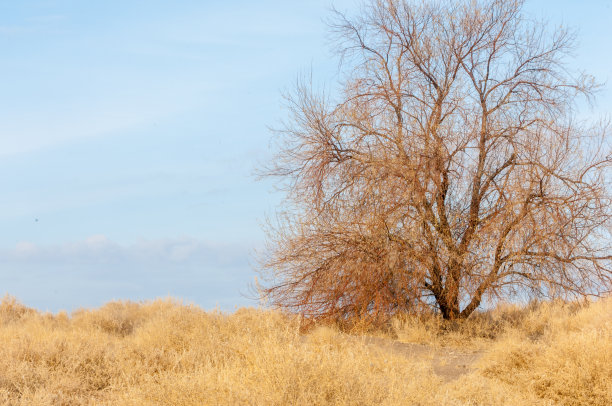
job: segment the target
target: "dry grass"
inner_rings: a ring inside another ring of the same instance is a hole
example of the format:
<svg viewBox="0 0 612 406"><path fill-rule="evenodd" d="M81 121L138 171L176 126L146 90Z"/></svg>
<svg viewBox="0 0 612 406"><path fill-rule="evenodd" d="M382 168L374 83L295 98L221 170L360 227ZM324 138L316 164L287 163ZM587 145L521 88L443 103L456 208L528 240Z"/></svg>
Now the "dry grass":
<svg viewBox="0 0 612 406"><path fill-rule="evenodd" d="M0 307L0 404L11 405L415 405L612 405L612 325L612 299L588 305L545 304L523 308L509 306L476 316L464 324L450 328L435 317L395 319L390 334L404 342L426 343L440 353L470 349L484 353L473 371L449 383L435 374L431 356L407 356L347 335L335 328L322 326L305 335L299 334L299 320L273 312L244 308L230 315L217 312L208 313L172 300L160 300L144 303L112 302L96 310L82 310L71 314L43 314L24 307L10 297L5 297Z"/></svg>
<svg viewBox="0 0 612 406"><path fill-rule="evenodd" d="M478 350L484 355L476 364L474 373L462 377L450 385L460 403L468 404L551 405L612 405L612 299L608 298L595 303L533 303L526 307L506 305L489 312L477 313L463 323L449 327L438 317L429 316L397 318L393 321L397 339L404 342L426 343L435 347Z"/></svg>

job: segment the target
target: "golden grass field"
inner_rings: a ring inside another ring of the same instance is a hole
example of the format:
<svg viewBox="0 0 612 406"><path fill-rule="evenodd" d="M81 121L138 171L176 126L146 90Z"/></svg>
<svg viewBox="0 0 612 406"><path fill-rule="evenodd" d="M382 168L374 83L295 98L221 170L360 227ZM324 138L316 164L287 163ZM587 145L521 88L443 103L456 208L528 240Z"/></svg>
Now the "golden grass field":
<svg viewBox="0 0 612 406"><path fill-rule="evenodd" d="M333 327L319 326L304 334L300 333L299 319L270 311L240 309L232 314L209 312L169 299L143 303L113 302L94 310L82 310L72 313L44 314L25 307L11 297L4 297L0 307L0 404L5 405L600 405L612 405L612 299L587 304L541 303L524 307L500 306L494 311L476 314L466 322L451 328L434 316L396 318L385 331L346 334Z"/></svg>

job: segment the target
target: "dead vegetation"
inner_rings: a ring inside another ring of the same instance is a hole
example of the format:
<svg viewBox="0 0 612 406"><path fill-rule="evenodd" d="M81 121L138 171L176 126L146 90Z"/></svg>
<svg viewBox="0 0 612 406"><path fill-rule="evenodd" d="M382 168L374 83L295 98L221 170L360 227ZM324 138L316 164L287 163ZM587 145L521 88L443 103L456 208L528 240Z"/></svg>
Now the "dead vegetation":
<svg viewBox="0 0 612 406"><path fill-rule="evenodd" d="M288 117L277 133L276 155L262 175L276 178L287 197L269 228L268 249L262 254L263 297L277 306L317 318L379 318L434 307L447 319L465 319L484 302L528 293L541 298L576 298L597 294L605 296L612 290L611 199L609 184L612 154L607 123L593 124L580 120L577 111L580 101L592 100L598 87L594 79L568 65L576 46L573 31L534 20L523 12L524 0L367 0L357 15L335 14L330 25L337 55L342 61L337 92L320 92L307 78L287 97Z"/></svg>
<svg viewBox="0 0 612 406"><path fill-rule="evenodd" d="M451 327L438 316L396 317L385 331L361 333L356 329L350 334L330 325L315 326L305 334L300 333L299 318L253 309L240 309L233 314L210 312L169 299L143 303L113 302L95 310L81 310L73 313L45 314L25 307L12 298L4 297L0 310L0 405L411 405L606 405L612 402L612 301L608 299L589 304L541 303L525 307L503 306L488 312L476 313L466 320Z"/></svg>

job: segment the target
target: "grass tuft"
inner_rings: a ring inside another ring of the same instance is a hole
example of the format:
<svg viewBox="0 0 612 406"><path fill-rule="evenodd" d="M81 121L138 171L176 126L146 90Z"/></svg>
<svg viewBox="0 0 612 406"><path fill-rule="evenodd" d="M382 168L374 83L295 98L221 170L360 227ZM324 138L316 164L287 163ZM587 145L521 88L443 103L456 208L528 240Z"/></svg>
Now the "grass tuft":
<svg viewBox="0 0 612 406"><path fill-rule="evenodd" d="M300 319L278 313L243 307L232 314L210 312L170 299L138 303L123 301L109 303L97 309L55 314L42 313L24 306L12 297L4 297L0 306L0 404L15 405L437 405L612 405L612 299L589 304L541 303L523 307L507 305L479 314L451 327L434 315L397 317L387 328L350 335L337 326L317 326L305 334L300 333ZM459 356L468 353L478 361L450 379L437 373L469 358ZM416 347L422 352L409 352Z"/></svg>

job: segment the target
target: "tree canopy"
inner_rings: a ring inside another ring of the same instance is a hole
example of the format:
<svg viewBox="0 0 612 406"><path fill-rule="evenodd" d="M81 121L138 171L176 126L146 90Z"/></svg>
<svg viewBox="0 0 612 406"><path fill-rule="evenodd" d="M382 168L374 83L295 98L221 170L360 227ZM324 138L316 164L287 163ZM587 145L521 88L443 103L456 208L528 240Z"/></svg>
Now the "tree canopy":
<svg viewBox="0 0 612 406"><path fill-rule="evenodd" d="M336 11L330 25L338 57L342 59L340 91L331 95L315 90L309 81L301 81L287 97L290 117L278 132L275 160L262 174L278 177L287 194L283 208L269 227L268 246L263 258L264 294L271 303L313 317L382 317L434 307L447 319L466 318L485 300L525 295L562 297L607 294L612 285L610 184L606 183L612 160L607 126L578 120L576 110L578 101L590 99L597 87L593 77L571 70L567 62L574 47L574 33L563 28L554 29L523 14L523 0L403 1L379 0L364 5L359 16L348 17Z"/></svg>

